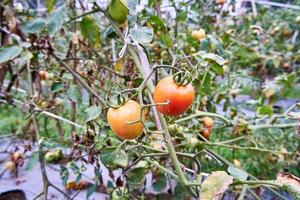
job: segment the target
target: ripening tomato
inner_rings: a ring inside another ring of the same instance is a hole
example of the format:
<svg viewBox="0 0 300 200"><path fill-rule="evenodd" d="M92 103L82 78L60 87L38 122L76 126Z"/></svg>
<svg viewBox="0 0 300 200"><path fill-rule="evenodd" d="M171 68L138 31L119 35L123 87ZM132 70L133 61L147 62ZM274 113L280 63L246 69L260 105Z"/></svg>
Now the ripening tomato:
<svg viewBox="0 0 300 200"><path fill-rule="evenodd" d="M49 73L46 71L43 70L39 71L39 74L40 80L47 80L49 77Z"/></svg>
<svg viewBox="0 0 300 200"><path fill-rule="evenodd" d="M191 37L195 40L201 40L205 38L206 36L205 30L204 29L201 29L197 30L193 30L191 34Z"/></svg>
<svg viewBox="0 0 300 200"><path fill-rule="evenodd" d="M163 114L170 116L177 116L181 114L187 110L189 108L193 101L195 94L194 87L190 84L183 86L179 85L174 81L172 76L160 80L155 88L154 95L154 101L156 104L159 103L168 103L167 105L163 105L157 106L158 111L162 113Z"/></svg>
<svg viewBox="0 0 300 200"><path fill-rule="evenodd" d="M131 124L130 122L132 122L136 121L140 119L141 107L138 103L132 100L128 100L124 105L118 108L109 108L108 112L107 113L107 117L108 123L110 127L115 134L122 139L127 140L135 139L141 135L143 131L143 124L140 122L135 123ZM143 111L143 115L142 118L144 119L145 118L145 114Z"/></svg>
<svg viewBox="0 0 300 200"><path fill-rule="evenodd" d="M214 122L212 118L210 117L204 117L202 120L205 127L208 128L212 128L214 124Z"/></svg>
<svg viewBox="0 0 300 200"><path fill-rule="evenodd" d="M210 129L202 129L204 130L200 130L202 131L200 132L202 136L206 138L208 140L209 140L211 131Z"/></svg>

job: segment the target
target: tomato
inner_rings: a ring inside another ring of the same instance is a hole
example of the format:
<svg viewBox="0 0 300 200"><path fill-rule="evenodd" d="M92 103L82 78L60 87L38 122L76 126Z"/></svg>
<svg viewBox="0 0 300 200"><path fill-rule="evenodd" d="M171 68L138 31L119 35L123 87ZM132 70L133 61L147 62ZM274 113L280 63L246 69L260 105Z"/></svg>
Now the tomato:
<svg viewBox="0 0 300 200"><path fill-rule="evenodd" d="M22 159L23 158L23 154L20 152L14 152L12 155L12 159L13 161L17 161L18 159Z"/></svg>
<svg viewBox="0 0 300 200"><path fill-rule="evenodd" d="M174 81L172 76L169 76L159 81L156 87L155 86L154 97L154 101L156 104L161 103L168 103L167 105L163 105L157 106L158 111L162 113L163 114L170 116L177 116L181 114L187 110L189 108L193 101L195 94L194 87L190 84L189 84L185 86L181 86L179 85Z"/></svg>
<svg viewBox="0 0 300 200"><path fill-rule="evenodd" d="M138 103L132 100L128 100L124 105L118 108L109 108L109 109L107 113L107 117L108 123L113 132L120 138L125 140L129 140L134 139L138 137L142 134L143 130L143 124L140 122L135 123L131 124L129 123L136 121L140 119L141 107ZM143 111L143 115L142 118L146 117L144 112Z"/></svg>
<svg viewBox="0 0 300 200"><path fill-rule="evenodd" d="M108 9L108 12L112 19L119 24L121 24L125 22L127 18L128 12L127 5L123 5L124 1L118 0L111 0L111 2Z"/></svg>
<svg viewBox="0 0 300 200"><path fill-rule="evenodd" d="M66 186L65 186L67 190L72 190L70 189L75 190L79 190L84 188L84 182L81 180L78 185L77 181L69 181L68 179Z"/></svg>
<svg viewBox="0 0 300 200"><path fill-rule="evenodd" d="M43 70L39 71L39 74L40 80L47 80L49 77L49 73L46 71Z"/></svg>
<svg viewBox="0 0 300 200"><path fill-rule="evenodd" d="M205 38L206 37L206 33L205 33L204 29L198 29L200 30L196 30L192 31L191 36L194 40L201 40Z"/></svg>
<svg viewBox="0 0 300 200"><path fill-rule="evenodd" d="M212 128L214 124L214 122L212 118L210 117L204 117L202 120L205 127L208 128Z"/></svg>
<svg viewBox="0 0 300 200"><path fill-rule="evenodd" d="M5 163L7 164L5 165L7 170L11 172L15 170L16 168L16 166L14 162L13 161L9 161Z"/></svg>
<svg viewBox="0 0 300 200"><path fill-rule="evenodd" d="M222 4L226 3L225 2L225 0L217 0L215 1L217 5Z"/></svg>
<svg viewBox="0 0 300 200"><path fill-rule="evenodd" d="M207 139L208 140L209 140L211 131L210 129L205 129L201 131L201 135Z"/></svg>

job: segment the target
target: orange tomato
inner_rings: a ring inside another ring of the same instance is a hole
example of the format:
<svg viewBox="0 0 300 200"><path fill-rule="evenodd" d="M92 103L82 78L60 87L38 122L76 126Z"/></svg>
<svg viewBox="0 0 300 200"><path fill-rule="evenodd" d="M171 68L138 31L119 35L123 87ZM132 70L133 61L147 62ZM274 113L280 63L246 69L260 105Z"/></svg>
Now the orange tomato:
<svg viewBox="0 0 300 200"><path fill-rule="evenodd" d="M179 85L174 81L172 76L160 80L155 88L154 95L154 101L156 104L161 103L169 103L166 105L161 105L157 106L158 111L162 113L163 114L170 116L177 116L183 113L184 112L189 108L193 101L195 94L194 87L190 84L189 84L185 86L181 86Z"/></svg>
<svg viewBox="0 0 300 200"><path fill-rule="evenodd" d="M39 71L39 74L40 80L45 80L49 78L49 73L46 71L43 70Z"/></svg>
<svg viewBox="0 0 300 200"><path fill-rule="evenodd" d="M210 117L204 117L202 120L205 127L208 128L212 128L214 124L214 122L212 118Z"/></svg>
<svg viewBox="0 0 300 200"><path fill-rule="evenodd" d="M203 136L208 140L209 140L211 131L210 129L205 129L201 131L201 135Z"/></svg>
<svg viewBox="0 0 300 200"><path fill-rule="evenodd" d="M138 137L142 134L143 130L143 125L141 122L131 123L129 122L134 122L139 120L140 119L141 107L138 103L132 100L128 100L124 105L118 108L109 108L108 112L107 113L107 117L108 123L113 132L120 138L125 140L129 140L134 139ZM143 119L145 118L145 114L143 111L142 117Z"/></svg>

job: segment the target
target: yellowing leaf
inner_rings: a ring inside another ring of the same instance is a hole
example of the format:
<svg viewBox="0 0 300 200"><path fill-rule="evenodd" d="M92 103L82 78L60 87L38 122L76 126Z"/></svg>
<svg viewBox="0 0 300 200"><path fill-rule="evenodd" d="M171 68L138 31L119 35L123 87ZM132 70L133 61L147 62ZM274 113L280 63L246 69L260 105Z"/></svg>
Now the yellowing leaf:
<svg viewBox="0 0 300 200"><path fill-rule="evenodd" d="M121 71L123 68L123 64L124 64L122 59L119 59L115 62L114 67L115 71Z"/></svg>
<svg viewBox="0 0 300 200"><path fill-rule="evenodd" d="M208 176L208 178L203 182L202 186L201 195L201 199L204 200L218 200L222 198L224 192L228 189L229 185L233 182L233 177L227 174L226 172L222 171L215 171L217 172L212 172L212 174Z"/></svg>

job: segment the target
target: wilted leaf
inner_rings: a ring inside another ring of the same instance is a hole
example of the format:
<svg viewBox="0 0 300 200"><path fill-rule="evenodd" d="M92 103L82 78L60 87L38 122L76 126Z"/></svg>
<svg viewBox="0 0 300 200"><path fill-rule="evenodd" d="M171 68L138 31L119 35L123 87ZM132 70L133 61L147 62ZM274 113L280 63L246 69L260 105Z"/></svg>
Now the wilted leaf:
<svg viewBox="0 0 300 200"><path fill-rule="evenodd" d="M217 172L212 172L212 174L208 176L208 177L202 184L201 199L204 200L218 200L222 198L224 192L228 189L229 185L233 182L233 177L227 174L226 172L222 171L215 171Z"/></svg>
<svg viewBox="0 0 300 200"><path fill-rule="evenodd" d="M23 49L19 46L4 46L0 48L0 64L6 62L10 60L12 60L17 57L21 53Z"/></svg>
<svg viewBox="0 0 300 200"><path fill-rule="evenodd" d="M130 34L133 39L134 40L139 43L144 44L150 43L152 41L153 37L153 29L152 29L145 27L139 27L135 29L131 29Z"/></svg>
<svg viewBox="0 0 300 200"><path fill-rule="evenodd" d="M97 106L92 106L88 108L85 111L87 114L85 122L86 123L90 121L94 120L100 116L101 112L101 108Z"/></svg>
<svg viewBox="0 0 300 200"><path fill-rule="evenodd" d="M227 169L228 173L234 177L237 178L241 180L246 180L248 176L248 173L238 168L233 166L229 166Z"/></svg>
<svg viewBox="0 0 300 200"><path fill-rule="evenodd" d="M276 183L283 185L292 195L293 195L295 199L300 199L300 178L293 175L289 173L279 173L277 174Z"/></svg>
<svg viewBox="0 0 300 200"><path fill-rule="evenodd" d="M93 47L98 48L100 45L100 29L94 18L93 18L90 16L85 16L80 23L80 27L83 37L87 39L90 45L91 44Z"/></svg>

